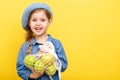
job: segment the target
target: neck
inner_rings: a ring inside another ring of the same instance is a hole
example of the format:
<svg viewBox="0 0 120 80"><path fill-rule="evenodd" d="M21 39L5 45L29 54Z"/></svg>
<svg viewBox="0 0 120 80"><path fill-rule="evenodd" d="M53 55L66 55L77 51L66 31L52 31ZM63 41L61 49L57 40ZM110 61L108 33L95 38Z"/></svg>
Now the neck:
<svg viewBox="0 0 120 80"><path fill-rule="evenodd" d="M37 36L35 37L37 42L40 43L45 43L48 38L48 35L47 34L43 34L45 35Z"/></svg>

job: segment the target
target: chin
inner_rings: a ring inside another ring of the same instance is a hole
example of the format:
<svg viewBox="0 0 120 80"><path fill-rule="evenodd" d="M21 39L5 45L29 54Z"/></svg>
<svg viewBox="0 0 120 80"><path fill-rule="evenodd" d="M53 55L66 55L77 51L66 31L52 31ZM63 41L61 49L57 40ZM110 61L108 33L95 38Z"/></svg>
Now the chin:
<svg viewBox="0 0 120 80"><path fill-rule="evenodd" d="M41 36L43 34L36 34L36 36Z"/></svg>
<svg viewBox="0 0 120 80"><path fill-rule="evenodd" d="M34 35L37 36L43 35L39 33L35 33Z"/></svg>

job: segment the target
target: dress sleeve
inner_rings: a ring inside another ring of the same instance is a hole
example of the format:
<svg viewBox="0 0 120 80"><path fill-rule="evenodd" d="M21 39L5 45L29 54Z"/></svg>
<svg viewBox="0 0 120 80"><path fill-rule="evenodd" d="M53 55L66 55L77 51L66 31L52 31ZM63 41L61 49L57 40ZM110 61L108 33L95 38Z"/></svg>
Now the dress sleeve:
<svg viewBox="0 0 120 80"><path fill-rule="evenodd" d="M27 68L24 64L24 58L26 55L25 51L26 53L26 49L25 45L23 45L20 50L18 55L17 62L17 66L16 67L18 75L24 80L28 80L30 73L31 75L31 70Z"/></svg>
<svg viewBox="0 0 120 80"><path fill-rule="evenodd" d="M62 64L61 71L62 73L65 69L66 71L66 69L68 65L68 63L66 55L63 47L60 41L58 41L55 43L55 47L57 55L60 60Z"/></svg>

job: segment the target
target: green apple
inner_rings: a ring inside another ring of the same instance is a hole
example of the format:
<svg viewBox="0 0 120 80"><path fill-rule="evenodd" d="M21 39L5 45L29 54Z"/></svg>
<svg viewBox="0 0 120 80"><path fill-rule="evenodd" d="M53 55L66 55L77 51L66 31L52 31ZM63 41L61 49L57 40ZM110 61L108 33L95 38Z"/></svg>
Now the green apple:
<svg viewBox="0 0 120 80"><path fill-rule="evenodd" d="M27 67L31 69L33 69L33 66L36 60L37 60L34 56L30 54L31 55L27 55L24 59L24 63L26 66Z"/></svg>
<svg viewBox="0 0 120 80"><path fill-rule="evenodd" d="M34 65L34 68L36 72L38 72L42 71L45 67L45 63L40 59L36 61Z"/></svg>
<svg viewBox="0 0 120 80"><path fill-rule="evenodd" d="M50 65L54 62L54 56L49 53L46 53L42 55L41 59L45 64L49 66Z"/></svg>
<svg viewBox="0 0 120 80"><path fill-rule="evenodd" d="M46 70L45 71L46 74L51 76L51 75L55 74L56 70L56 68L54 64L53 64L49 66L48 66Z"/></svg>

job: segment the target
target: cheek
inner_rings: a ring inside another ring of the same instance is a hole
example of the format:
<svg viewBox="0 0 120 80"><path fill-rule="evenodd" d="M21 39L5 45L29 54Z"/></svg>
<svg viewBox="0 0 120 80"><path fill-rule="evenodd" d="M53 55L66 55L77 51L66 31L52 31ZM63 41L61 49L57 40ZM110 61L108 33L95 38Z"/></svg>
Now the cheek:
<svg viewBox="0 0 120 80"><path fill-rule="evenodd" d="M34 29L35 28L31 27L31 30L34 31Z"/></svg>
<svg viewBox="0 0 120 80"><path fill-rule="evenodd" d="M29 23L29 27L30 26L33 24L31 20Z"/></svg>
<svg viewBox="0 0 120 80"><path fill-rule="evenodd" d="M33 31L34 29L34 27L30 25L29 25L31 30Z"/></svg>
<svg viewBox="0 0 120 80"><path fill-rule="evenodd" d="M32 22L31 21L29 24L29 25L32 29L34 24Z"/></svg>
<svg viewBox="0 0 120 80"><path fill-rule="evenodd" d="M33 26L34 24L34 22L30 20L28 24L30 25L28 26Z"/></svg>
<svg viewBox="0 0 120 80"><path fill-rule="evenodd" d="M47 27L51 24L49 23L50 22L46 23L46 27Z"/></svg>

